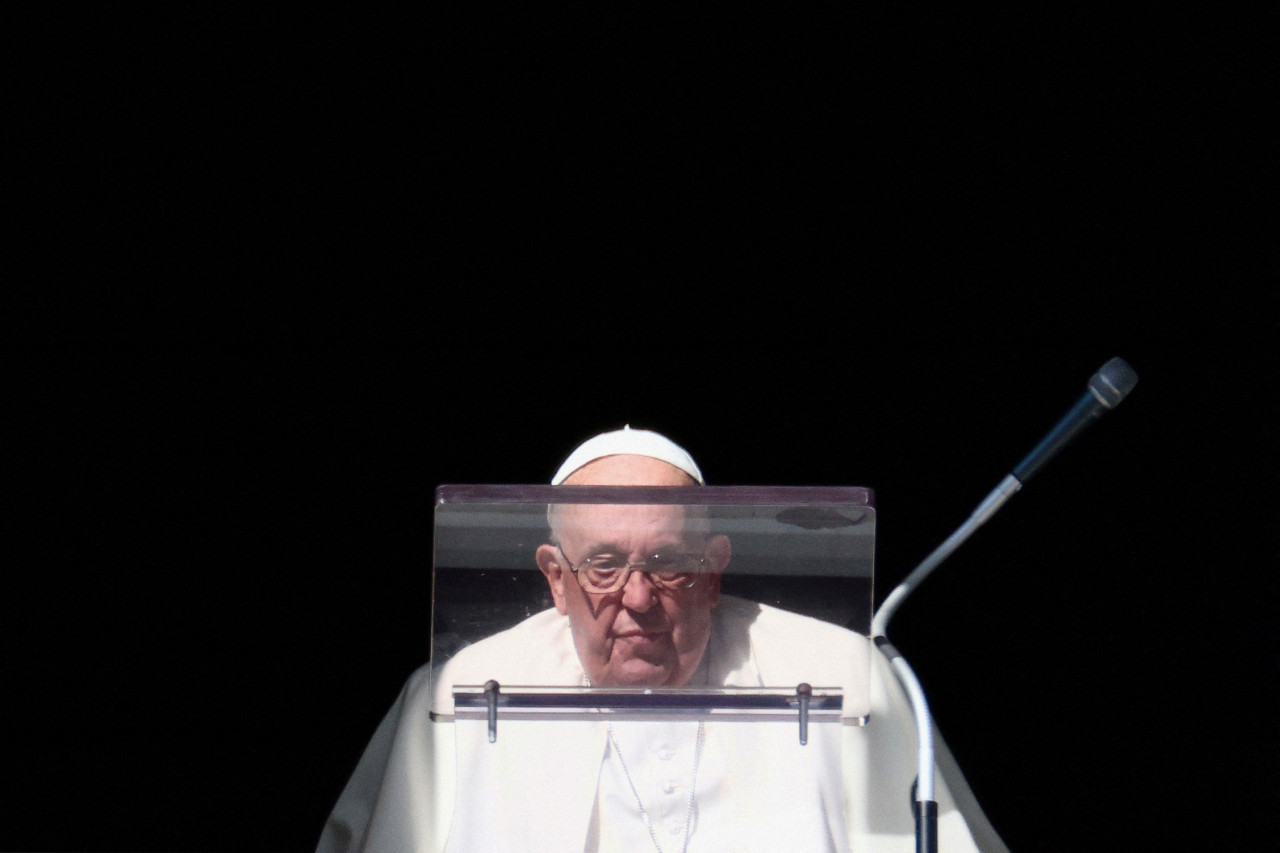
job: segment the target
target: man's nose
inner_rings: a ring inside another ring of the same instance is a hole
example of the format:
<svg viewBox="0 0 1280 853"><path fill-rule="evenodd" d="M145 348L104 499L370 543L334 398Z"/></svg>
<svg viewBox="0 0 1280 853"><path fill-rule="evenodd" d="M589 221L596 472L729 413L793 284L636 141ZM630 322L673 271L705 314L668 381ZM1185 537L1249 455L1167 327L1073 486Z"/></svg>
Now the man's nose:
<svg viewBox="0 0 1280 853"><path fill-rule="evenodd" d="M645 571L633 570L627 580L623 588L622 604L625 608L638 612L644 612L651 608L656 601L656 590Z"/></svg>

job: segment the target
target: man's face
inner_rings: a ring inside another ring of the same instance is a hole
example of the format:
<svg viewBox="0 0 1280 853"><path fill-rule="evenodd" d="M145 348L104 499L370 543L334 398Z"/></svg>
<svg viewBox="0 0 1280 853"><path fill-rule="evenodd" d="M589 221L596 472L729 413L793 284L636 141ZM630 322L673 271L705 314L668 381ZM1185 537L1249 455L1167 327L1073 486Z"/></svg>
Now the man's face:
<svg viewBox="0 0 1280 853"><path fill-rule="evenodd" d="M549 582L557 609L568 616L577 654L593 686L677 686L686 683L699 666L710 634L712 608L718 603L720 573L729 560L729 541L723 536L709 537L696 523L686 530L685 507L669 505L574 505L561 508L558 519L559 548L546 544L538 549L538 563ZM642 561L657 553L683 552L706 557L706 570L691 588L671 590L657 587L641 570L632 571L624 587L615 593L599 594L586 592L568 566L578 566L585 558L605 552L621 555L630 561ZM568 485L692 485L687 475L667 463L645 457L615 456L594 461L565 480Z"/></svg>

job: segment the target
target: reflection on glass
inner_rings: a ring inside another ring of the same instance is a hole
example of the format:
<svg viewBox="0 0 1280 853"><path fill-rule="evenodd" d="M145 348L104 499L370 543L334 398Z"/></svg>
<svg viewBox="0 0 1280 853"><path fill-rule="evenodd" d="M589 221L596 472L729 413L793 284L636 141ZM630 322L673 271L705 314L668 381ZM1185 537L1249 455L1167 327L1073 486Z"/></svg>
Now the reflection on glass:
<svg viewBox="0 0 1280 853"><path fill-rule="evenodd" d="M865 635L870 623L875 524L869 493L864 489L712 487L708 488L477 486L441 488L437 504L432 646L436 714L450 715L453 688L496 680L504 685L588 688L728 689L753 688L794 689L801 681L845 691L846 716L856 716L865 707L867 654Z"/></svg>

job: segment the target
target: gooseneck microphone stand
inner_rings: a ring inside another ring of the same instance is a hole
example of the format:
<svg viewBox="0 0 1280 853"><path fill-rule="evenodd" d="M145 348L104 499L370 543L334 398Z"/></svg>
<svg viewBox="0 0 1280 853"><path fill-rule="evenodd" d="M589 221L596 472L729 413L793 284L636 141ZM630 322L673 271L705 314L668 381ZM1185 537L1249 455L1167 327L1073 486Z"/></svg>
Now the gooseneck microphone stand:
<svg viewBox="0 0 1280 853"><path fill-rule="evenodd" d="M908 595L939 565L1021 487L1021 483L1010 474L1001 483L951 536L933 552L896 587L877 611L872 621L871 631L874 644L887 659L896 677L906 692L911 704L916 725L918 748L918 764L915 803L916 853L937 853L937 805L934 795L934 766L933 723L926 696L916 676L905 658L887 639L886 632L889 620Z"/></svg>
<svg viewBox="0 0 1280 853"><path fill-rule="evenodd" d="M909 699L916 724L918 749L918 766L914 808L917 853L937 853L937 803L935 797L935 764L932 717L923 688L903 655L888 641L886 633L889 621L903 602L930 574L1018 491L1032 475L1084 428L1103 413L1115 407L1136 385L1138 376L1123 359L1115 358L1106 363L1089 381L1087 392L1030 454L985 498L958 529L920 563L886 598L874 615L871 626L871 637L876 647L886 658Z"/></svg>

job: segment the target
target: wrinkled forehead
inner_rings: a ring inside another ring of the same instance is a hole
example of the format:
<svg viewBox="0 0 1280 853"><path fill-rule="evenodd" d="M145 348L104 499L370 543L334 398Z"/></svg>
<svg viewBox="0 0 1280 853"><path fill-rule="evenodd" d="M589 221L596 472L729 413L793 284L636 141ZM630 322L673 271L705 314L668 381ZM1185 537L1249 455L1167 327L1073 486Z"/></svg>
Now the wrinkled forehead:
<svg viewBox="0 0 1280 853"><path fill-rule="evenodd" d="M558 543L584 546L595 545L616 545L631 548L695 541L706 538L709 528L705 508L685 505L617 504L562 504L553 506L549 515L552 539Z"/></svg>

